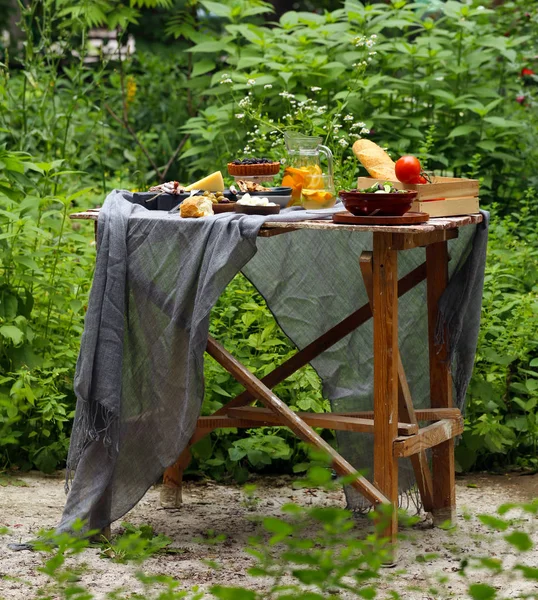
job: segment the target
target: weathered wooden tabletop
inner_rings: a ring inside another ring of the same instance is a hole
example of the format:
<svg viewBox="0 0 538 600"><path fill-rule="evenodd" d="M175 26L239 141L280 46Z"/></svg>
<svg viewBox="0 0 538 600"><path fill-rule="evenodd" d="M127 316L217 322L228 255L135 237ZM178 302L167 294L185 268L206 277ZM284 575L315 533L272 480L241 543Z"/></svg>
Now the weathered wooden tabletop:
<svg viewBox="0 0 538 600"><path fill-rule="evenodd" d="M426 222L421 224L400 226L373 225L336 224L331 221L325 220L314 220L294 221L284 222L280 221L276 222L267 221L262 227L263 230L277 229L282 230L290 229L335 230L363 231L379 232L402 233L412 234L417 233L426 233L438 230L444 230L458 228L466 225L478 223L482 221L482 215L479 213L470 215L447 217L442 217L433 218ZM69 218L77 220L90 220L95 221L98 219L99 209L91 209L71 214Z"/></svg>

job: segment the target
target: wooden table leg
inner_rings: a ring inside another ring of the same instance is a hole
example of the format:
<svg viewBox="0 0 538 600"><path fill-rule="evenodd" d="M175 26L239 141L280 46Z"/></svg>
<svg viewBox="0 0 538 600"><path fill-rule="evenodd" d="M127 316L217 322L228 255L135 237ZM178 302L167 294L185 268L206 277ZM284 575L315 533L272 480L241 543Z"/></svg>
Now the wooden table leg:
<svg viewBox="0 0 538 600"><path fill-rule="evenodd" d="M448 253L447 242L441 242L426 246L427 280L427 290L430 372L430 392L432 408L452 408L452 384L445 331L442 344L436 344L436 332L438 316L438 303L448 283ZM454 455L454 440L452 439L432 448L433 498L433 513L434 524L439 525L447 521L454 522L456 515Z"/></svg>
<svg viewBox="0 0 538 600"><path fill-rule="evenodd" d="M431 474L425 450L410 457L416 481L425 512L431 512L433 506L432 487L433 487ZM418 420L416 416L411 395L401 357L398 350L398 420L408 423L418 425ZM373 253L369 251L363 251L360 257L360 266L367 294L371 305L373 305Z"/></svg>
<svg viewBox="0 0 538 600"><path fill-rule="evenodd" d="M395 542L397 533L398 483L398 462L393 453L393 445L397 436L398 410L398 329L397 252L391 249L391 235L384 233L373 233L373 301L374 349L374 484L388 499L393 507L392 513L385 534L391 542Z"/></svg>
<svg viewBox="0 0 538 600"><path fill-rule="evenodd" d="M182 489L183 473L191 460L190 445L183 452L175 463L166 469L163 476L163 485L160 492L160 503L163 508L172 509L181 507L182 503Z"/></svg>

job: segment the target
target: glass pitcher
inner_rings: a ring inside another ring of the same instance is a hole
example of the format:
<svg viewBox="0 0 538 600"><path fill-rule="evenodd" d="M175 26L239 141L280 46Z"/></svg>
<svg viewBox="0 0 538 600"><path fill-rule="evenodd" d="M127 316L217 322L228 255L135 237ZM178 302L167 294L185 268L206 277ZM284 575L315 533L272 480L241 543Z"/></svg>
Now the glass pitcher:
<svg viewBox="0 0 538 600"><path fill-rule="evenodd" d="M325 156L327 160L327 178L320 177L318 189L322 188L324 181L328 181L332 187L333 179L333 155L329 148L321 144L322 137L307 136L297 132L284 132L284 138L288 154L288 163L285 169L282 185L292 188L292 205L300 202L302 190L308 177L310 189L315 183L315 175L323 175L320 157Z"/></svg>

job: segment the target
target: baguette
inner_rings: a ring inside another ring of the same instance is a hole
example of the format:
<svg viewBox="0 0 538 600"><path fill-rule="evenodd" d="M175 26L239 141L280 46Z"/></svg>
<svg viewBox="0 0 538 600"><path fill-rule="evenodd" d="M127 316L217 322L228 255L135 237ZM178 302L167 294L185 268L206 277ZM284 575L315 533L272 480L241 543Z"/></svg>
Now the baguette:
<svg viewBox="0 0 538 600"><path fill-rule="evenodd" d="M371 177L384 180L397 181L395 170L395 163L385 151L371 140L365 139L360 139L355 142L352 148L355 155L368 172Z"/></svg>

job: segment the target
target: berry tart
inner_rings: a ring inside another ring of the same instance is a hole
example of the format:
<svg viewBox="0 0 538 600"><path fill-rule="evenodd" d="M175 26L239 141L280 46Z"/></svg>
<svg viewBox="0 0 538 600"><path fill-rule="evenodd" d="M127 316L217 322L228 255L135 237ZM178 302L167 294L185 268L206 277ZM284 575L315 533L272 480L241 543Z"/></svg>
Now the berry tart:
<svg viewBox="0 0 538 600"><path fill-rule="evenodd" d="M276 161L272 161L266 158L247 158L240 160L235 160L227 164L228 172L230 175L235 177L242 176L246 177L257 176L273 176L279 173L280 167L280 162Z"/></svg>

